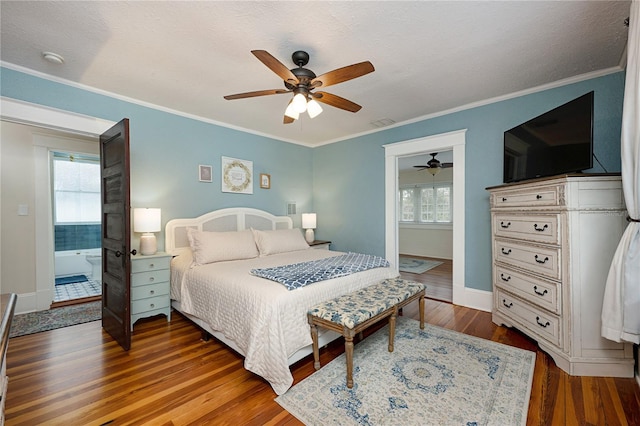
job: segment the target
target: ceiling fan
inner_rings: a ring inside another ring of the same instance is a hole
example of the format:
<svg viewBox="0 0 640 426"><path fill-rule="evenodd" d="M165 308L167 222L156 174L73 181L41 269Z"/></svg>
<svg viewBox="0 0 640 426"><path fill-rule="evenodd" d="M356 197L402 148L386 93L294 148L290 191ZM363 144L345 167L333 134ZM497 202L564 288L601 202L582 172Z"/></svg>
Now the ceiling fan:
<svg viewBox="0 0 640 426"><path fill-rule="evenodd" d="M323 88L350 80L367 74L374 71L373 65L368 61L361 62L333 70L319 76L312 71L303 67L309 62L309 53L302 51L297 51L292 54L292 59L298 68L289 69L265 50L254 50L250 52L283 80L286 89L275 89L254 91L224 96L225 99L230 100L277 94L293 93L294 97L290 100L285 112L283 123L288 124L299 118L300 113L307 111L312 119L323 111L318 102L351 112L356 112L362 109L360 105L336 95L322 91L313 91L317 88Z"/></svg>
<svg viewBox="0 0 640 426"><path fill-rule="evenodd" d="M434 176L443 168L448 168L453 167L453 163L449 162L445 163L441 163L436 157L438 153L431 153L432 158L428 161L426 165L415 165L414 167L420 170L426 170Z"/></svg>

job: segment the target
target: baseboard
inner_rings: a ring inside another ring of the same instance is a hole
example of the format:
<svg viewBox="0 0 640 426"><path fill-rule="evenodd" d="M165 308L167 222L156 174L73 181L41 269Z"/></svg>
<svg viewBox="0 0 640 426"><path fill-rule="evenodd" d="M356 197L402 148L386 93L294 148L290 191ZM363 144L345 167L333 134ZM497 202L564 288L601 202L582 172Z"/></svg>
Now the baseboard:
<svg viewBox="0 0 640 426"><path fill-rule="evenodd" d="M491 312L493 304L493 293L490 291L479 290L460 286L461 287L454 287L453 296L453 302L454 304L487 312Z"/></svg>
<svg viewBox="0 0 640 426"><path fill-rule="evenodd" d="M37 311L37 300L36 293L34 292L32 293L25 293L17 294L17 300L14 313L19 314Z"/></svg>

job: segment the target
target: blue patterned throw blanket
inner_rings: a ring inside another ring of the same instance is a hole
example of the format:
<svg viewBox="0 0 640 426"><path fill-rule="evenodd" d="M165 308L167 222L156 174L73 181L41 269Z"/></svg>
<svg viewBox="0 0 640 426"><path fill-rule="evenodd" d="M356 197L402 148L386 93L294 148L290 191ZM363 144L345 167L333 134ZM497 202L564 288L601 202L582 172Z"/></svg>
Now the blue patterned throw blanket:
<svg viewBox="0 0 640 426"><path fill-rule="evenodd" d="M256 269L251 270L251 274L260 277L275 281L282 284L289 290L293 290L316 282L344 276L354 273L370 269L381 267L389 267L389 262L385 259L377 256L355 253L350 253L342 255L318 260L299 263L268 268Z"/></svg>

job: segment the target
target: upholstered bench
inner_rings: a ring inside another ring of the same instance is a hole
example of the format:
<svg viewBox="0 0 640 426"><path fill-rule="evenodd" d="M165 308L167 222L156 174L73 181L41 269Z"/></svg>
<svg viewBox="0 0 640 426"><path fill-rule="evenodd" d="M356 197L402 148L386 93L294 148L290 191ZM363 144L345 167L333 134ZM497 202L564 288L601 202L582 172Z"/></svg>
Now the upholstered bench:
<svg viewBox="0 0 640 426"><path fill-rule="evenodd" d="M345 352L347 368L347 388L353 388L353 339L356 333L360 333L365 329L383 319L389 317L389 340L388 349L390 353L394 351L395 324L399 309L417 299L419 300L420 328L424 330L424 302L425 288L424 284L398 278L384 280L376 284L322 303L311 308L308 312L308 321L310 326L313 343L314 365L315 370L320 369L317 325L342 334L345 340Z"/></svg>

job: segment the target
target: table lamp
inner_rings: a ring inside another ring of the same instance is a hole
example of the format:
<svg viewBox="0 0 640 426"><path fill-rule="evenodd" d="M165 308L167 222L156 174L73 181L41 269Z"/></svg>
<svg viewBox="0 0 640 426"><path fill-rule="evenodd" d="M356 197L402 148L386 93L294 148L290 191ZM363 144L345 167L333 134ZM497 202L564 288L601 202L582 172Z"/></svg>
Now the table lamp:
<svg viewBox="0 0 640 426"><path fill-rule="evenodd" d="M157 251L157 241L154 233L161 230L161 208L134 208L133 213L134 219L133 224L134 232L144 233L143 234L140 239L140 254L145 255L154 255Z"/></svg>
<svg viewBox="0 0 640 426"><path fill-rule="evenodd" d="M302 213L302 227L306 230L305 234L305 238L308 243L315 241L314 230L316 227L316 213Z"/></svg>

